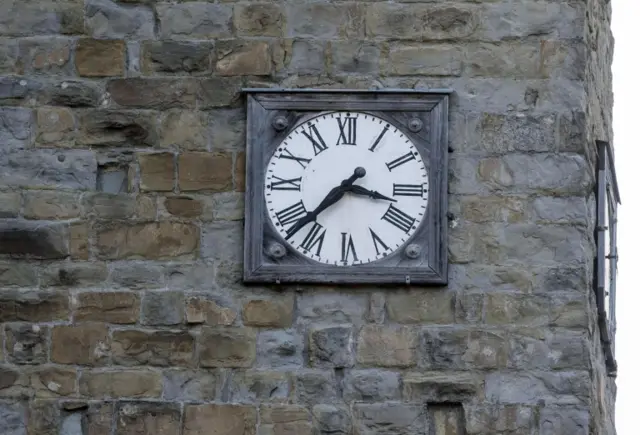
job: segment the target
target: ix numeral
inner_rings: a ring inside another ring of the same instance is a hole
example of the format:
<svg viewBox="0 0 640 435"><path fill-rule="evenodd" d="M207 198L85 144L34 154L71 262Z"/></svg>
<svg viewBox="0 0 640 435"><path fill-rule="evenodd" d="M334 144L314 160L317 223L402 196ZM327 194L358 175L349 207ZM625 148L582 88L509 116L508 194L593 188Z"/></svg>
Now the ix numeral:
<svg viewBox="0 0 640 435"><path fill-rule="evenodd" d="M350 234L347 241L347 233L341 233L342 238L341 259L342 262L346 263L350 254L353 258L354 262L358 261L358 258L355 249L353 241Z"/></svg>
<svg viewBox="0 0 640 435"><path fill-rule="evenodd" d="M393 196L415 196L422 197L423 193L423 185L402 184L398 184L394 183L393 188Z"/></svg>
<svg viewBox="0 0 640 435"><path fill-rule="evenodd" d="M300 201L278 212L276 212L276 216L279 222L282 226L294 223L307 214L307 211L301 199Z"/></svg>
<svg viewBox="0 0 640 435"><path fill-rule="evenodd" d="M390 162L386 163L386 165L390 171L397 167L398 167L412 160L415 160L415 155L411 151L406 154Z"/></svg>
<svg viewBox="0 0 640 435"><path fill-rule="evenodd" d="M285 148L283 153L282 153L277 157L280 158L294 160L304 168L306 168L306 164L310 163L311 159L304 158L295 156L287 149Z"/></svg>
<svg viewBox="0 0 640 435"><path fill-rule="evenodd" d="M395 207L392 203L381 219L385 220L408 234L412 227L415 222L415 218L414 218Z"/></svg>
<svg viewBox="0 0 640 435"><path fill-rule="evenodd" d="M369 149L369 151L375 151L375 149L379 144L382 139L388 130L390 126L387 124Z"/></svg>
<svg viewBox="0 0 640 435"><path fill-rule="evenodd" d="M319 154L323 151L327 149L327 146L318 131L316 125L309 124L309 132L302 130L303 135L307 137L311 141L315 155L317 156Z"/></svg>
<svg viewBox="0 0 640 435"><path fill-rule="evenodd" d="M377 255L380 255L380 250L378 245L380 244L383 249L383 251L385 251L389 248L375 232L370 228L369 228L371 236L373 240L374 245L376 252Z"/></svg>
<svg viewBox="0 0 640 435"><path fill-rule="evenodd" d="M301 182L302 178L300 177L292 179L285 179L278 177L274 175L273 178L279 181L271 181L271 190L297 191L301 191Z"/></svg>
<svg viewBox="0 0 640 435"><path fill-rule="evenodd" d="M316 222L315 221L311 229L300 245L305 251L311 251L313 247L317 245L316 256L320 256L321 251L326 231L321 225Z"/></svg>
<svg viewBox="0 0 640 435"><path fill-rule="evenodd" d="M356 145L356 125L357 117L347 117L343 119L337 118L338 125L340 132L339 136L338 141L335 145Z"/></svg>

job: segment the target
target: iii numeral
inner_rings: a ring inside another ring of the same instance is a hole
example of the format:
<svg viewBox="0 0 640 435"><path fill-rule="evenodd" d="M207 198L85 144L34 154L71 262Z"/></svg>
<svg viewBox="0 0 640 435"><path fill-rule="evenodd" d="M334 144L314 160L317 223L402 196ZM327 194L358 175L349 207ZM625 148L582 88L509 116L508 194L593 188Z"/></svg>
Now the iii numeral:
<svg viewBox="0 0 640 435"><path fill-rule="evenodd" d="M398 158L390 162L386 163L386 165L390 171L397 167L398 167L412 160L415 160L415 155L411 151L406 154L405 154Z"/></svg>
<svg viewBox="0 0 640 435"><path fill-rule="evenodd" d="M389 124L387 124L369 149L369 151L375 151L375 149L379 144L382 139L388 130L389 128Z"/></svg>
<svg viewBox="0 0 640 435"><path fill-rule="evenodd" d="M386 221L390 223L400 229L408 234L415 222L415 219L410 216L397 208L392 204L391 204L381 219Z"/></svg>
<svg viewBox="0 0 640 435"><path fill-rule="evenodd" d="M423 193L423 185L399 184L394 183L393 188L393 196L415 196L422 197Z"/></svg>
<svg viewBox="0 0 640 435"><path fill-rule="evenodd" d="M385 251L389 248L375 232L370 228L369 228L371 236L373 240L374 245L376 252L377 255L381 255L380 254L379 244L383 249L383 251Z"/></svg>
<svg viewBox="0 0 640 435"><path fill-rule="evenodd" d="M321 251L326 231L321 225L316 222L315 221L311 229L300 245L305 251L311 251L317 244L316 254L314 255L320 256Z"/></svg>
<svg viewBox="0 0 640 435"><path fill-rule="evenodd" d="M276 212L276 216L280 224L283 226L294 223L307 214L307 211L301 199L300 201L278 212Z"/></svg>
<svg viewBox="0 0 640 435"><path fill-rule="evenodd" d="M273 178L279 181L271 181L271 190L275 190L301 191L301 182L302 178L300 177L292 179L285 179L278 177L274 175Z"/></svg>
<svg viewBox="0 0 640 435"><path fill-rule="evenodd" d="M347 117L343 119L337 117L337 120L340 132L339 136L338 141L335 145L356 145L356 125L357 117Z"/></svg>
<svg viewBox="0 0 640 435"><path fill-rule="evenodd" d="M358 261L358 258L355 249L353 241L351 235L349 235L347 240L347 233L341 233L342 237L341 254L341 261L345 263L347 262L350 255L353 257L354 262Z"/></svg>
<svg viewBox="0 0 640 435"><path fill-rule="evenodd" d="M296 156L293 155L289 150L285 148L283 153L278 156L278 158L290 159L295 161L299 164L304 168L306 168L306 164L310 163L311 159L304 158Z"/></svg>
<svg viewBox="0 0 640 435"><path fill-rule="evenodd" d="M308 138L312 144L314 152L316 156L328 148L318 131L315 125L309 124L309 132L302 130L302 134Z"/></svg>

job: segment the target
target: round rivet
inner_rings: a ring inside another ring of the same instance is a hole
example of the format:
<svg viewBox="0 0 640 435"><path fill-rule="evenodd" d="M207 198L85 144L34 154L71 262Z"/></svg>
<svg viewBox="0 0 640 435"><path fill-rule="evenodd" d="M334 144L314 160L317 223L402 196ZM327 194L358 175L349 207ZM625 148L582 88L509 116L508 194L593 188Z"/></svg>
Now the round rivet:
<svg viewBox="0 0 640 435"><path fill-rule="evenodd" d="M60 162L64 162L66 160L66 156L61 154L57 156L58 161Z"/></svg>
<svg viewBox="0 0 640 435"><path fill-rule="evenodd" d="M288 127L289 123L286 117L282 116L278 116L273 120L272 124L274 128L278 131L282 131Z"/></svg>
<svg viewBox="0 0 640 435"><path fill-rule="evenodd" d="M421 130L423 127L423 123L420 119L416 118L414 118L409 121L408 125L409 129L413 132L417 132Z"/></svg>
<svg viewBox="0 0 640 435"><path fill-rule="evenodd" d="M405 254L408 258L415 259L419 257L421 253L421 248L419 245L415 244L411 244L407 246L405 250Z"/></svg>
<svg viewBox="0 0 640 435"><path fill-rule="evenodd" d="M275 242L273 242L268 246L267 253L270 257L275 259L279 259L285 256L286 254L286 249L282 244Z"/></svg>

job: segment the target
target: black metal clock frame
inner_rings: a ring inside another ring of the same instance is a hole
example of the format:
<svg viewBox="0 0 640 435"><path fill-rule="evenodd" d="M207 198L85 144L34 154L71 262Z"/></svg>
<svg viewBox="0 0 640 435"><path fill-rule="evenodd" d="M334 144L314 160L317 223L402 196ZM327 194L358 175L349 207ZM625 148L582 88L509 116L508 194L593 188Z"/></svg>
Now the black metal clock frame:
<svg viewBox="0 0 640 435"><path fill-rule="evenodd" d="M447 283L447 209L448 107L450 90L305 90L247 89L247 179L245 201L244 281L248 283L294 283L379 284L391 283L443 285ZM289 248L268 218L264 196L265 168L276 147L297 125L321 113L330 111L357 111L366 112L386 120L412 140L428 168L430 186L426 217L409 240L398 250L384 258L368 264L345 266L326 265L309 259Z"/></svg>
<svg viewBox="0 0 640 435"><path fill-rule="evenodd" d="M615 359L616 307L616 282L618 254L617 247L617 206L621 203L615 170L613 151L611 145L604 141L596 141L598 157L597 166L597 215L596 238L597 247L595 285L595 292L599 327L605 358L606 367L610 376L615 376L617 372L617 364Z"/></svg>

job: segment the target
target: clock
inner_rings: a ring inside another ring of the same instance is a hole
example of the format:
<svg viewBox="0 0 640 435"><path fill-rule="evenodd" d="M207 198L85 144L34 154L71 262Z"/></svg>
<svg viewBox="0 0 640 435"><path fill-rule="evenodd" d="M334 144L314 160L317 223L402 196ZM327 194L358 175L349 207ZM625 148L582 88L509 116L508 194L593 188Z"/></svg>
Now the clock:
<svg viewBox="0 0 640 435"><path fill-rule="evenodd" d="M245 214L245 282L383 283L446 284L446 234L447 114L448 92L398 91L290 91L248 89L247 120L247 184Z"/></svg>

